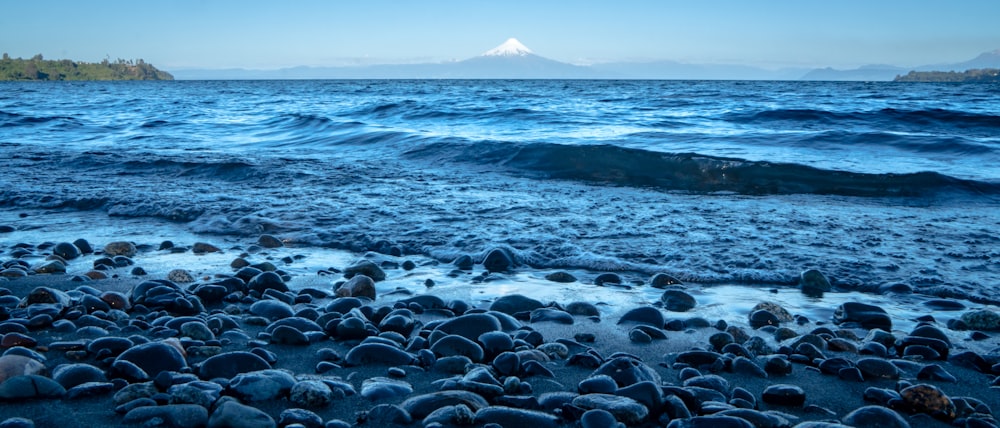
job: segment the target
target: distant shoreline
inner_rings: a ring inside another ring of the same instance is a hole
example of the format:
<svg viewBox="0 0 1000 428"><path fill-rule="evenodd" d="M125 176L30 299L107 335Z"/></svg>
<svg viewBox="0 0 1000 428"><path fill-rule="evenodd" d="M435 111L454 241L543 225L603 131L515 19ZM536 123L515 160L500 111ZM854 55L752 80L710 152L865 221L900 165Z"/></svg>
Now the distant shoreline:
<svg viewBox="0 0 1000 428"><path fill-rule="evenodd" d="M106 59L99 63L78 62L67 59L53 60L45 60L40 53L30 59L11 58L5 52L0 62L0 81L112 81L135 80L174 80L173 76L169 73L158 69L141 59L130 60L118 59L112 62Z"/></svg>

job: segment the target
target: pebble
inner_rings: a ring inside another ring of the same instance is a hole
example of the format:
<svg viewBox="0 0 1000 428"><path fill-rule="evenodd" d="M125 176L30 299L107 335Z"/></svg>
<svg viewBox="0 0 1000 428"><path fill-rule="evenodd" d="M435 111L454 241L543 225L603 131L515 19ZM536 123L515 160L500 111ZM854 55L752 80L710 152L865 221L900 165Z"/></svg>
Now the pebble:
<svg viewBox="0 0 1000 428"><path fill-rule="evenodd" d="M665 324L665 319L663 313L658 308L650 306L644 306L629 310L619 319L618 324L630 322L645 324L658 328L662 328Z"/></svg>
<svg viewBox="0 0 1000 428"><path fill-rule="evenodd" d="M278 238L272 235L268 234L261 234L257 242L261 247L269 249L280 248L284 246L284 243Z"/></svg>
<svg viewBox="0 0 1000 428"><path fill-rule="evenodd" d="M664 291L660 299L666 310L674 312L685 312L694 308L697 304L695 298L685 291L676 289L669 289Z"/></svg>
<svg viewBox="0 0 1000 428"><path fill-rule="evenodd" d="M578 279L574 276L566 272L562 271L557 271L545 275L545 279L553 282L562 283L569 283L576 282Z"/></svg>
<svg viewBox="0 0 1000 428"><path fill-rule="evenodd" d="M467 357L474 362L481 362L485 355L483 349L474 341L458 335L446 335L432 344L430 348L436 355L443 357L455 356L459 355Z"/></svg>
<svg viewBox="0 0 1000 428"><path fill-rule="evenodd" d="M858 428L909 428L910 424L900 415L896 412L883 406L877 406L871 405L858 408L846 415L842 420L843 423Z"/></svg>
<svg viewBox="0 0 1000 428"><path fill-rule="evenodd" d="M240 374L246 373L263 371L271 368L270 364L262 358L254 353L242 351L232 351L213 356L204 361L199 368L199 377L205 380L209 380L221 378L226 379L230 379Z"/></svg>
<svg viewBox="0 0 1000 428"><path fill-rule="evenodd" d="M492 424L502 427L521 427L544 428L555 428L559 426L559 419L555 416L544 412L499 406L490 406L479 410L475 413L474 424L481 426Z"/></svg>
<svg viewBox="0 0 1000 428"><path fill-rule="evenodd" d="M543 322L554 322L560 324L572 325L574 322L573 316L567 312L553 308L539 308L530 312L530 323Z"/></svg>
<svg viewBox="0 0 1000 428"><path fill-rule="evenodd" d="M951 399L935 386L928 384L917 384L905 388L899 392L900 398L889 402L890 407L912 413L926 413L936 418L949 421L955 419L956 415L956 408Z"/></svg>
<svg viewBox="0 0 1000 428"><path fill-rule="evenodd" d="M386 273L376 264L368 260L363 260L355 264L344 269L344 275L346 278L350 278L356 275L364 275L376 282L381 281L386 279Z"/></svg>
<svg viewBox="0 0 1000 428"><path fill-rule="evenodd" d="M292 388L297 383L291 373L283 370L267 369L239 374L232 378L229 384L229 388L238 396L248 401L260 401L276 399L287 395Z"/></svg>
<svg viewBox="0 0 1000 428"><path fill-rule="evenodd" d="M72 388L75 386L89 382L106 382L107 380L103 370L89 364L79 363L74 364L64 364L56 367L52 374L52 378L66 389Z"/></svg>
<svg viewBox="0 0 1000 428"><path fill-rule="evenodd" d="M489 272L505 272L510 270L514 265L513 259L511 256L506 250L497 248L490 251L486 256L483 262L484 268Z"/></svg>
<svg viewBox="0 0 1000 428"><path fill-rule="evenodd" d="M177 283L191 283L195 281L195 279L191 273L184 269L174 269L169 271L167 275L167 280Z"/></svg>
<svg viewBox="0 0 1000 428"><path fill-rule="evenodd" d="M413 389L411 384L401 380L382 377L372 377L374 378L365 379L362 383L360 395L365 398L373 401L384 400L389 400L404 397L412 393Z"/></svg>
<svg viewBox="0 0 1000 428"><path fill-rule="evenodd" d="M658 373L640 360L632 357L621 356L610 359L597 368L590 376L607 375L614 379L616 383L619 387L625 387L640 382L649 381L659 385L661 379Z"/></svg>
<svg viewBox="0 0 1000 428"><path fill-rule="evenodd" d="M367 275L362 274L358 274L351 277L350 279L335 290L335 295L339 297L357 297L366 298L372 300L376 299L377 292L375 286L375 280Z"/></svg>
<svg viewBox="0 0 1000 428"><path fill-rule="evenodd" d="M809 297L821 298L825 292L829 292L832 288L830 282L824 274L818 270L814 269L804 271L800 274L799 285L803 294Z"/></svg>
<svg viewBox="0 0 1000 428"><path fill-rule="evenodd" d="M192 252L195 254L200 254L221 252L222 250L218 247L212 244L207 243L203 242L197 242L192 245Z"/></svg>
<svg viewBox="0 0 1000 428"><path fill-rule="evenodd" d="M410 414L413 418L422 419L432 412L442 407L447 406L463 405L469 408L471 411L476 412L489 406L488 402L481 396L472 392L459 390L448 390L428 393L408 398L399 405Z"/></svg>
<svg viewBox="0 0 1000 428"><path fill-rule="evenodd" d="M329 406L334 401L333 393L330 387L323 382L318 380L304 380L296 383L291 388L289 394L289 401L298 406L310 408L320 408Z"/></svg>
<svg viewBox="0 0 1000 428"><path fill-rule="evenodd" d="M106 244L103 250L104 254L108 256L117 256L134 257L138 251L136 247L132 242L117 241Z"/></svg>
<svg viewBox="0 0 1000 428"><path fill-rule="evenodd" d="M610 412L602 409L591 409L584 412L580 419L580 424L582 428L611 428L624 427L624 425L618 422Z"/></svg>
<svg viewBox="0 0 1000 428"><path fill-rule="evenodd" d="M963 313L961 320L967 325L968 329L987 331L1000 331L1000 313L984 309L982 310L974 310Z"/></svg>
<svg viewBox="0 0 1000 428"><path fill-rule="evenodd" d="M855 323L866 329L879 329L887 331L892 331L892 322L885 310L877 306L856 302L845 302L836 309L833 315L833 322L837 324L850 323Z"/></svg>
<svg viewBox="0 0 1000 428"><path fill-rule="evenodd" d="M859 359L855 362L855 366L862 372L866 379L888 379L892 380L899 379L900 373L897 367L888 361L878 358L867 357Z"/></svg>
<svg viewBox="0 0 1000 428"><path fill-rule="evenodd" d="M174 428L189 428L204 427L209 420L208 413L205 407L189 404L174 404L176 405L153 406L140 407L130 410L123 419L124 424L131 424L149 426L166 426Z"/></svg>
<svg viewBox="0 0 1000 428"><path fill-rule="evenodd" d="M509 294L501 297L495 300L488 308L492 311L496 311L510 315L522 312L531 312L544 306L540 301L518 294Z"/></svg>
<svg viewBox="0 0 1000 428"><path fill-rule="evenodd" d="M277 425L271 416L264 412L253 407L241 404L235 401L231 401L227 400L217 407L207 422L207 428L226 428L230 427L253 428L275 428Z"/></svg>
<svg viewBox="0 0 1000 428"><path fill-rule="evenodd" d="M279 274L272 271L262 272L258 269L249 267L241 270L240 272L244 272L252 270L250 273L257 272L254 276L247 281L247 289L263 294L267 290L272 289L281 292L287 292L289 289Z"/></svg>
<svg viewBox="0 0 1000 428"><path fill-rule="evenodd" d="M762 398L765 403L786 406L793 406L800 407L804 405L806 398L806 393L801 387L789 384L777 384L766 387L762 394Z"/></svg>
<svg viewBox="0 0 1000 428"><path fill-rule="evenodd" d="M364 343L350 349L344 358L344 363L349 366L359 366L369 364L380 364L393 366L400 365L410 365L416 363L416 358L411 354L403 350L396 347L381 343Z"/></svg>
<svg viewBox="0 0 1000 428"><path fill-rule="evenodd" d="M711 415L709 416L696 416L691 418L681 419L672 419L666 428L754 428L753 424L746 420L738 417L728 416ZM802 425L797 425L796 428L802 428Z"/></svg>
<svg viewBox="0 0 1000 428"><path fill-rule="evenodd" d="M0 399L13 400L51 398L59 398L66 394L66 389L52 379L36 374L27 374L7 378L3 383L0 383Z"/></svg>
<svg viewBox="0 0 1000 428"><path fill-rule="evenodd" d="M81 250L75 245L71 243L67 242L62 242L55 245L52 250L53 254L65 260L72 260L77 258L81 256Z"/></svg>
<svg viewBox="0 0 1000 428"><path fill-rule="evenodd" d="M180 343L173 339L152 342L136 345L120 354L115 361L131 363L150 376L154 376L163 371L181 371L188 367Z"/></svg>
<svg viewBox="0 0 1000 428"><path fill-rule="evenodd" d="M634 400L628 397L599 393L588 393L590 394L580 395L572 400L573 405L586 410L597 409L605 410L613 415L615 419L630 426L639 424L645 420L649 415L649 410L645 406Z"/></svg>

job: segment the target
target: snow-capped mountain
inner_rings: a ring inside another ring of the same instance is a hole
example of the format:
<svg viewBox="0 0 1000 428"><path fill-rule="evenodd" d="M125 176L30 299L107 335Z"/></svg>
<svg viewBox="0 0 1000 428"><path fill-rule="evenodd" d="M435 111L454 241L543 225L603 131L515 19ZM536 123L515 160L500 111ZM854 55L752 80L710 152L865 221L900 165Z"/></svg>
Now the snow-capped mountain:
<svg viewBox="0 0 1000 428"><path fill-rule="evenodd" d="M535 54L532 50L528 48L515 38L510 38L502 44L483 53L481 56L492 57L514 57L531 55Z"/></svg>

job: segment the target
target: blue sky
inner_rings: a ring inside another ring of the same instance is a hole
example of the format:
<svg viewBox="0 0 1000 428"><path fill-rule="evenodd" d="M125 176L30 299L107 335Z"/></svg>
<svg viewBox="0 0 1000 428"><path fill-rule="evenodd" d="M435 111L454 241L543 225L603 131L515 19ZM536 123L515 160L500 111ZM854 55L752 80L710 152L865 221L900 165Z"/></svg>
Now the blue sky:
<svg viewBox="0 0 1000 428"><path fill-rule="evenodd" d="M370 63L438 62L473 57L513 36L542 56L578 64L627 60L674 60L684 62L748 64L768 68L830 66L846 68L875 62L905 66L963 61L1000 47L1000 1L840 0L749 0L519 1L291 0L287 1L169 0L155 2L135 0L59 0L27 1L1 0L0 5L0 50L14 57L29 57L41 52L46 57L93 61L105 58L141 58L161 68L280 68L300 65L325 66Z"/></svg>

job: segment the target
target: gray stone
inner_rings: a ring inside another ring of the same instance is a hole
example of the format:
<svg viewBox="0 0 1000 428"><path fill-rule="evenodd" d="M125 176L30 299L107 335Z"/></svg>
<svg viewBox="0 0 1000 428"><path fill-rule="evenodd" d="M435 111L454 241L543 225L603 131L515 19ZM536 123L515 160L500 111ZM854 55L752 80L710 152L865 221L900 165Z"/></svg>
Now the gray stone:
<svg viewBox="0 0 1000 428"><path fill-rule="evenodd" d="M356 275L364 275L377 282L386 279L386 274L378 265L368 260L363 260L355 264L344 269L344 276L350 278Z"/></svg>
<svg viewBox="0 0 1000 428"><path fill-rule="evenodd" d="M829 292L832 288L830 282L823 273L815 269L811 269L801 273L799 283L802 293L809 297L822 297L825 292Z"/></svg>
<svg viewBox="0 0 1000 428"><path fill-rule="evenodd" d="M207 428L228 428L232 427L251 428L274 428L278 426L273 419L266 413L253 407L244 405L234 401L226 401L217 408L208 419L207 424Z"/></svg>
<svg viewBox="0 0 1000 428"><path fill-rule="evenodd" d="M400 380L383 377L372 377L374 378L365 379L362 383L360 395L365 398L374 401L390 399L394 399L407 396L413 392L413 388L410 383Z"/></svg>
<svg viewBox="0 0 1000 428"><path fill-rule="evenodd" d="M636 425L642 422L648 417L649 411L645 406L630 398L621 396L606 394L592 393L579 396L572 400L572 404L585 410L598 409L604 410L614 415L615 419L628 425Z"/></svg>
<svg viewBox="0 0 1000 428"><path fill-rule="evenodd" d="M233 377L230 383L230 389L243 399L250 401L260 401L280 398L288 394L293 386L297 383L292 375L286 371L269 369L240 374Z"/></svg>
<svg viewBox="0 0 1000 428"><path fill-rule="evenodd" d="M198 405L186 404L174 404L176 405L153 406L138 407L129 411L125 416L122 422L126 424L149 426L163 426L175 428L195 428L204 427L209 420L207 409Z"/></svg>
<svg viewBox="0 0 1000 428"><path fill-rule="evenodd" d="M305 380L297 383L291 388L289 399L293 404L303 407L312 408L317 408L329 406L333 400L333 393L330 387L321 381L315 380Z"/></svg>
<svg viewBox="0 0 1000 428"><path fill-rule="evenodd" d="M374 279L364 274L358 274L353 276L346 282L336 289L335 293L337 297L362 297L375 300L377 293Z"/></svg>
<svg viewBox="0 0 1000 428"><path fill-rule="evenodd" d="M871 405L858 408L851 412L842 419L842 423L858 428L909 428L910 424L900 415L897 412L882 406Z"/></svg>
<svg viewBox="0 0 1000 428"><path fill-rule="evenodd" d="M132 242L116 241L107 244L104 248L104 254L110 257L117 256L134 257L138 251L136 247Z"/></svg>
<svg viewBox="0 0 1000 428"><path fill-rule="evenodd" d="M685 312L695 307L697 303L693 296L683 290L675 289L667 289L661 296L661 300L668 311L677 312Z"/></svg>

